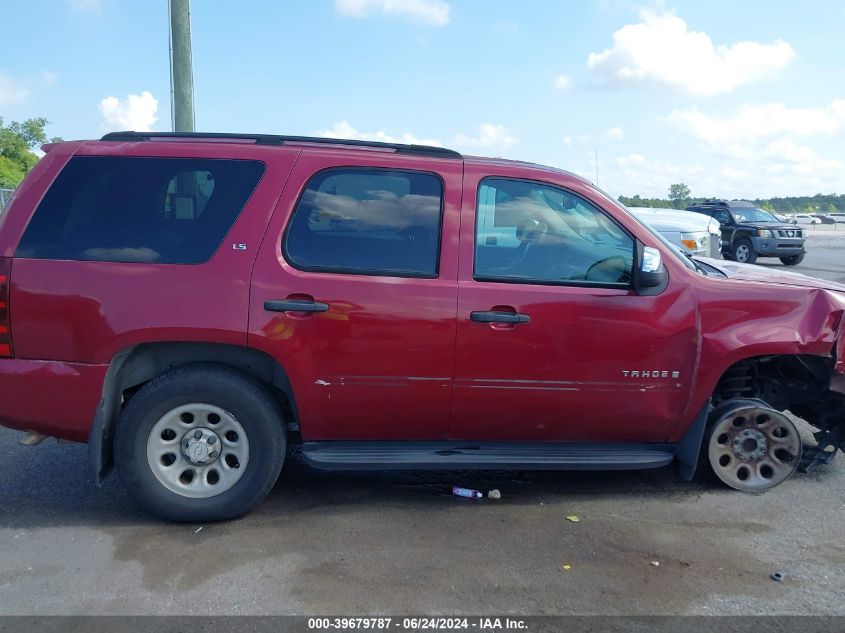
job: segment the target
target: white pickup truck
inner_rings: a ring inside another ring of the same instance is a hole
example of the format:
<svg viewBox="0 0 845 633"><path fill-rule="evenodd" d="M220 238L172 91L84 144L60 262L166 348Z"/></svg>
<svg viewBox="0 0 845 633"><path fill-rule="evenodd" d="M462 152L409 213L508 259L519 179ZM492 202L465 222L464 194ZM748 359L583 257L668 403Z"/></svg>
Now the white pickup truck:
<svg viewBox="0 0 845 633"><path fill-rule="evenodd" d="M721 230L718 221L708 216L698 213L680 210L660 208L638 207L628 207L629 211L637 218L659 233L672 244L677 245L695 255L714 258L721 258Z"/></svg>

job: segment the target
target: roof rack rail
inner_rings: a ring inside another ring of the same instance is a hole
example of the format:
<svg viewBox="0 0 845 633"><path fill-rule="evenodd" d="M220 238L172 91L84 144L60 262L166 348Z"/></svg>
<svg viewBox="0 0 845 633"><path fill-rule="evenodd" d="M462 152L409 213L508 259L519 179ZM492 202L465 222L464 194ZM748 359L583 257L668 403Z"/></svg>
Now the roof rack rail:
<svg viewBox="0 0 845 633"><path fill-rule="evenodd" d="M445 158L461 159L464 157L459 152L445 148L432 146L320 137L275 135L269 134L211 133L187 132L147 132L121 131L106 134L100 139L104 141L131 142L149 141L159 138L190 139L253 140L258 145L311 144L342 145L358 147L393 149L397 153L422 155Z"/></svg>

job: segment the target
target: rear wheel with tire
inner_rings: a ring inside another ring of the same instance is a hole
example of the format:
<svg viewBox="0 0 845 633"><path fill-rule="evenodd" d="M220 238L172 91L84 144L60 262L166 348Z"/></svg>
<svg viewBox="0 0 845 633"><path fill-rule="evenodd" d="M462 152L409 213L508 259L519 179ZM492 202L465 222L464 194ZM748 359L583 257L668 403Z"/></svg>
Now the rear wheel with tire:
<svg viewBox="0 0 845 633"><path fill-rule="evenodd" d="M231 519L245 514L264 498L278 478L286 452L285 426L279 404L263 386L247 374L220 365L196 364L177 368L147 383L131 399L122 413L115 437L114 456L120 478L129 492L146 509L169 520L199 522Z"/></svg>
<svg viewBox="0 0 845 633"><path fill-rule="evenodd" d="M757 254L754 250L753 245L749 239L745 238L740 238L734 245L732 251L732 259L738 262L752 264L756 262Z"/></svg>
<svg viewBox="0 0 845 633"><path fill-rule="evenodd" d="M782 263L787 266L792 266L800 264L804 259L806 253L799 253L801 254L791 256L781 257L779 258Z"/></svg>

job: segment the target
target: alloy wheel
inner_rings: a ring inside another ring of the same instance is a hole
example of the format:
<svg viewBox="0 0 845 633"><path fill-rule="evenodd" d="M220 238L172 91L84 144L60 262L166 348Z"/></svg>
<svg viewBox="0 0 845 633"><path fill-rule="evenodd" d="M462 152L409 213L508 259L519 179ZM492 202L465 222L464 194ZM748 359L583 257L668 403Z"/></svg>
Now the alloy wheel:
<svg viewBox="0 0 845 633"><path fill-rule="evenodd" d="M736 248L735 257L736 261L742 263L746 263L750 256L750 249L745 244L741 244Z"/></svg>

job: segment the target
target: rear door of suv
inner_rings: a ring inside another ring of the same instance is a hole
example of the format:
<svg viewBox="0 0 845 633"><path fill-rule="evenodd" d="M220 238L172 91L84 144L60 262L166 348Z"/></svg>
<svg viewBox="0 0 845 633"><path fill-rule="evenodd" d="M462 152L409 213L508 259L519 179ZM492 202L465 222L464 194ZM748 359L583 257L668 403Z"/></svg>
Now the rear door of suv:
<svg viewBox="0 0 845 633"><path fill-rule="evenodd" d="M284 368L293 391L303 439L442 439L448 434L455 342L457 247L460 210L462 163L460 159L420 157L373 150L303 149L263 241L252 278L249 344L274 356Z"/></svg>

